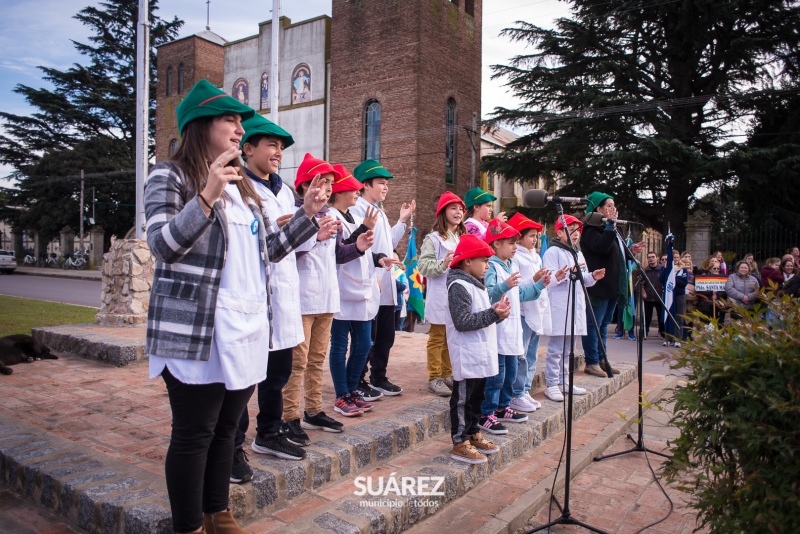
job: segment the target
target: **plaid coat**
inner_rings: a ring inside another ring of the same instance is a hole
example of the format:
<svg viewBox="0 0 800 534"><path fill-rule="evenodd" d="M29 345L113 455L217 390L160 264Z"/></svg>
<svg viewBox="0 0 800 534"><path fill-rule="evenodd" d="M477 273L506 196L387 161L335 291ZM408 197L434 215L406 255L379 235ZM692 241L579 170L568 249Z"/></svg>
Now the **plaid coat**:
<svg viewBox="0 0 800 534"><path fill-rule="evenodd" d="M222 202L218 200L210 216L206 217L198 197L184 201L186 182L183 172L171 162L161 162L154 167L145 182L144 199L148 246L157 259L149 304L146 347L149 355L205 361L209 359L213 335L224 336L224 332L213 332L217 295L226 258L226 238L227 222ZM279 232L275 232L270 221L251 200L247 201L259 225L260 253L266 273L269 316L271 320L271 298L269 288L269 264L280 260L298 246L309 240L319 229L318 223L308 218L301 208Z"/></svg>

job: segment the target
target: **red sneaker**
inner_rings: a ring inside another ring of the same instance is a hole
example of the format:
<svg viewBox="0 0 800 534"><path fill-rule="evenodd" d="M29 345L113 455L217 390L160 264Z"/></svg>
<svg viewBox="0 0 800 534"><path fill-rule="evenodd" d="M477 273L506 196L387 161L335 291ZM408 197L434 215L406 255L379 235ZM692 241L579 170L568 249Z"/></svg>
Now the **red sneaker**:
<svg viewBox="0 0 800 534"><path fill-rule="evenodd" d="M359 416L363 414L363 410L356 406L349 394L344 396L343 396L336 399L334 405L334 410L346 417Z"/></svg>
<svg viewBox="0 0 800 534"><path fill-rule="evenodd" d="M365 400L363 396L358 389L350 393L350 397L353 403L360 409L364 412L372 410L373 405Z"/></svg>

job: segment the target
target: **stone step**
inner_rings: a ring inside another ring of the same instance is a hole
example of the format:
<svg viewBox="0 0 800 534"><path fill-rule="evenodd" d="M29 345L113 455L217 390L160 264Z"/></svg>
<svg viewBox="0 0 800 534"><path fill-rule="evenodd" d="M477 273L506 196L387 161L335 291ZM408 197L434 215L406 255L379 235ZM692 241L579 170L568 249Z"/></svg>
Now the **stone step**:
<svg viewBox="0 0 800 534"><path fill-rule="evenodd" d="M32 329L32 336L50 348L52 352L71 354L91 360L107 363L118 366L125 366L147 359L145 347L146 326L124 327L113 327L95 324L82 324L78 325L65 325L37 328Z"/></svg>
<svg viewBox="0 0 800 534"><path fill-rule="evenodd" d="M416 407L399 415L389 414L385 420L348 428L348 433L337 436L356 444L353 451L337 451L326 444L315 443L309 447L309 458L302 462L277 461L251 457L251 464L256 470L254 481L232 489L237 515L254 532L278 530L284 532L367 532L371 533L400 532L439 512L450 503L466 494L482 481L490 479L504 469L513 469L527 453L564 427L563 404L544 400L542 408L529 416L529 422L508 425L510 434L503 436L486 436L501 447L501 453L489 456L488 464L470 465L449 458L450 442L447 399L431 398L427 408ZM576 417L581 417L635 379L636 367L629 364L617 364L622 372L611 380L580 376L579 383L589 391L587 395L575 398L574 411ZM426 497L419 503L414 497L390 495L379 499L356 495L355 490L366 488L371 479L373 490L380 484L380 476L386 485L392 477L402 486L402 480L413 481L420 477L443 477L442 494ZM349 473L336 470L349 461ZM280 488L284 485L287 498L279 498ZM371 462L357 461L358 454L366 460L368 453ZM430 431L433 420L437 426L435 433ZM363 438L371 443L359 443Z"/></svg>

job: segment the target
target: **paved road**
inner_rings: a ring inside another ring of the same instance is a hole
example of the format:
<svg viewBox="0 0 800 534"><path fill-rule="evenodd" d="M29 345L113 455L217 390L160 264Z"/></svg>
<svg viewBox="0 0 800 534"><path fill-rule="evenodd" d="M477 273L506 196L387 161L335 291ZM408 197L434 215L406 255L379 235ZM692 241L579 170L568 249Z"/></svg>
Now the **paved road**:
<svg viewBox="0 0 800 534"><path fill-rule="evenodd" d="M12 274L14 275L0 275L0 294L93 307L100 308L101 281L74 280L50 277Z"/></svg>

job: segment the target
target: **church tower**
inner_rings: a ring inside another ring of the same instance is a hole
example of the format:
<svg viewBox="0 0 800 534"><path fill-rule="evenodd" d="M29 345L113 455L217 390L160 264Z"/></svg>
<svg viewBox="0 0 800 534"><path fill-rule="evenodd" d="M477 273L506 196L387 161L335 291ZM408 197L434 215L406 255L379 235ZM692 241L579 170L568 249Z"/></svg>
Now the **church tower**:
<svg viewBox="0 0 800 534"><path fill-rule="evenodd" d="M480 117L481 88L482 0L332 0L330 105L330 161L344 164L350 171L366 158L376 159L393 174L385 208L391 221L397 220L401 203L416 198L417 206L414 222L423 234L433 226L438 197L448 189L461 196L470 188L473 146L480 150L480 135L471 133L473 113ZM475 184L480 185L480 172L475 169ZM481 160L477 153L476 168Z"/></svg>

